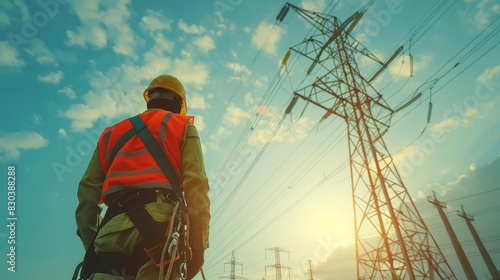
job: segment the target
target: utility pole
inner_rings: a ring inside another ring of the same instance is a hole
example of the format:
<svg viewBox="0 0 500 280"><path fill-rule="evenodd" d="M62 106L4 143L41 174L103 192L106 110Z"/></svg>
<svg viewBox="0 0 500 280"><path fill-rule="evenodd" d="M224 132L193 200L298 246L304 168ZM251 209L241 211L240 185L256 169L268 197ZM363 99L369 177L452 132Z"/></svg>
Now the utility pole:
<svg viewBox="0 0 500 280"><path fill-rule="evenodd" d="M492 280L500 280L500 274L492 260L486 249L477 232L472 224L474 220L473 216L467 214L464 209L463 205L460 207L462 208L462 212L461 212L457 210L457 212L458 216L464 219L476 243L481 254L486 265L487 266L492 278Z"/></svg>
<svg viewBox="0 0 500 280"><path fill-rule="evenodd" d="M269 265L264 268L266 268L265 272L266 278L267 276L267 269L268 267L273 268L275 268L276 272L276 279L278 280L282 280L282 276L281 271L282 268L287 269L288 269L289 273L289 279L290 277L290 270L291 268L287 266L282 266L280 256L281 252L285 252L289 254L289 251L281 249L278 247L273 247L275 248L271 248L265 249L266 253L266 257L267 255L267 251L274 251L275 257L275 264L273 265Z"/></svg>
<svg viewBox="0 0 500 280"><path fill-rule="evenodd" d="M305 75L304 81L308 78L308 85L294 91L294 97L284 114L290 113L299 98L326 111L321 120L322 122L332 115L343 119L347 126L347 132L354 217L357 275L357 279L429 279L431 269L442 279L456 279L450 267L419 213L402 180L383 138L389 128L392 115L410 104L409 103L393 110L370 83L404 50L401 45L387 61L380 61L350 34L363 15L363 11L357 12L343 22L334 16L303 9L287 2L276 18L278 22L282 22L290 9L314 26L312 34L290 49L282 61L283 68L292 51L298 54L299 64L310 65ZM360 73L355 55L364 55L380 64L380 69L370 77L365 77Z"/></svg>
<svg viewBox="0 0 500 280"><path fill-rule="evenodd" d="M314 280L313 277L312 262L311 264L312 260L308 260L309 264L310 279L310 280Z"/></svg>
<svg viewBox="0 0 500 280"><path fill-rule="evenodd" d="M240 276L236 276L235 271L235 269L236 265L241 266L241 274L243 274L243 265L240 263L235 261L234 251L232 251L231 262L226 262L224 265L224 273L227 264L230 264L231 268L231 272L230 276L224 276L218 277L224 279L229 279L233 280L238 279L248 279Z"/></svg>
<svg viewBox="0 0 500 280"><path fill-rule="evenodd" d="M467 257L453 229L447 217L444 212L443 208L447 207L445 203L438 200L434 192L433 195L428 197L428 202L436 206L437 209L446 229L451 240L453 246L463 268L465 273L468 280L478 280Z"/></svg>

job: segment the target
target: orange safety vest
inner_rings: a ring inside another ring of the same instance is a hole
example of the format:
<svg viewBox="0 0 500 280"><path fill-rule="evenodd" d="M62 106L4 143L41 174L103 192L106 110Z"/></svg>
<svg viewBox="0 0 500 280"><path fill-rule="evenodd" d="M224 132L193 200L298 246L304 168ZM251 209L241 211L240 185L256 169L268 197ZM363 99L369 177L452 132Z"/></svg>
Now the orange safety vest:
<svg viewBox="0 0 500 280"><path fill-rule="evenodd" d="M132 136L116 154L115 158L110 162L113 150L124 134L130 130L134 130L133 126L128 118L110 127L105 128L98 141L98 152L101 165L106 176L102 186L101 197L101 202L105 201L107 195L126 189L139 189L162 188L173 190L168 180L151 155L138 135ZM193 117L176 114L163 110L155 110L138 114L164 151L178 177L180 183L182 182L181 165L181 156L180 152L185 126Z"/></svg>

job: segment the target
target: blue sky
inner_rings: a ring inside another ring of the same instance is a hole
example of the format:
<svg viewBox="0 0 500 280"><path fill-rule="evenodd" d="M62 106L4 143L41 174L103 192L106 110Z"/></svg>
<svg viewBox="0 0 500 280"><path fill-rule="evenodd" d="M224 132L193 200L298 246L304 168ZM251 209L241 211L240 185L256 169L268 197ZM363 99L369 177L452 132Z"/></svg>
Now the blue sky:
<svg viewBox="0 0 500 280"><path fill-rule="evenodd" d="M279 247L290 252L281 254L283 265L291 266L291 279L308 279L307 260L312 260L315 279L355 279L351 193L345 123L331 116L322 122L323 110L300 101L278 126L294 91L322 73L320 68L304 79L309 63L294 52L284 68L280 63L287 50L312 34L311 27L291 11L279 25L275 19L285 1L242 0L193 1L190 5L180 1L148 1L46 0L38 2L16 0L0 2L0 80L2 87L0 142L1 181L7 182L7 166L15 164L17 172L16 273L9 272L5 261L0 271L0 279L30 279L51 274L50 279L68 279L84 253L75 231L76 186L85 169L98 136L104 127L145 110L141 93L152 78L163 73L176 74L186 87L189 114L194 116L203 144L206 167L211 183L212 213L211 246L206 255L205 273L210 280L230 273L224 267L234 249L237 261L244 264L243 276L249 279L264 279L266 265L274 264L274 255L265 249ZM485 280L488 272L464 222L455 212L463 204L466 211L476 217L475 225L496 265L500 268L500 227L498 223L500 191L500 34L500 6L495 0L478 0L434 1L374 1L353 32L353 36L381 61L401 46L404 50L373 84L392 108L397 108L421 92L421 97L392 117L391 126L384 138L412 198L460 280L464 275L434 208L425 198L434 192L449 206L445 210L479 278ZM332 14L343 20L367 5L365 1L300 0L290 2L300 7ZM377 69L376 63L358 54L357 60L361 73L368 76ZM6 226L0 232L0 247L6 261L8 254ZM5 182L0 195L4 207L0 216L7 223L7 186ZM432 104L431 118L427 123L429 100ZM274 279L273 270L267 269L267 279Z"/></svg>

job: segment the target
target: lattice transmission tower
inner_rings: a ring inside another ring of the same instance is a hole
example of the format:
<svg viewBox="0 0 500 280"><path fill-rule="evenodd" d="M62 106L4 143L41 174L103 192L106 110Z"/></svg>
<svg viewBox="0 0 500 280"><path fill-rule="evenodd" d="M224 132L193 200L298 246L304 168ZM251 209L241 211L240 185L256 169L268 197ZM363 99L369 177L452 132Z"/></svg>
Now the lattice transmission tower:
<svg viewBox="0 0 500 280"><path fill-rule="evenodd" d="M231 260L231 262L226 262L224 265L224 270L225 272L225 268L229 263L230 267L230 275L228 276L222 276L218 278L223 279L227 279L234 280L238 279L242 280L246 280L248 279L241 276L236 275L236 266L240 266L241 268L241 274L243 274L243 264L236 262L235 258L234 251L232 251Z"/></svg>
<svg viewBox="0 0 500 280"><path fill-rule="evenodd" d="M313 83L294 91L294 98L284 113L289 113L299 98L314 104L326 111L323 120L332 115L342 118L347 123L347 130L353 203L354 209L357 270L357 279L430 279L435 276L444 279L455 279L455 276L416 208L398 172L391 156L382 137L389 127L391 116L398 110L390 108L379 93L370 84L401 51L402 46L384 63L379 60L349 34L362 17L363 12L357 12L346 20L342 22L334 16L302 9L287 2L277 17L278 24L291 9L314 26L313 34L291 48L282 61L282 66L290 56L290 51L297 53L311 65L305 74L311 76L312 71L316 72ZM377 61L382 65L379 71L368 79L361 75L356 61L355 54L365 55Z"/></svg>
<svg viewBox="0 0 500 280"><path fill-rule="evenodd" d="M288 274L288 279L290 279L290 269L292 269L288 266L283 266L281 263L281 258L280 256L282 252L289 254L289 251L281 249L282 248L277 247L273 247L273 248L264 249L266 250L266 257L267 255L267 251L273 251L275 255L275 264L273 265L267 265L265 268L265 275L267 278L267 268L274 268L276 273L275 275L276 279L277 280L282 280L282 269L287 269L289 273Z"/></svg>

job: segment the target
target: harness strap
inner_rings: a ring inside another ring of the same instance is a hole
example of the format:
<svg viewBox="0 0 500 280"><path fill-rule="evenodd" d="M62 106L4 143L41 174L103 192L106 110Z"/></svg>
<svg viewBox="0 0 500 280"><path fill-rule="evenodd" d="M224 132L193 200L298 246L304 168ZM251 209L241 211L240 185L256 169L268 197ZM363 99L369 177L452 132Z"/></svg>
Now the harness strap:
<svg viewBox="0 0 500 280"><path fill-rule="evenodd" d="M108 209L102 221L97 230L96 235L86 251L80 276L80 279L88 279L92 274L97 272L110 273L119 275L125 272L136 274L141 265L145 263L149 258L142 248L151 247L161 242L166 237L158 232L165 232L167 223L162 223L156 222L144 208L144 203L136 203L125 206L125 211L133 224L139 231L143 238L142 244L138 245L132 256L128 256L116 253L105 253L95 254L94 242L101 227L114 217L124 211L113 204ZM169 181L177 197L181 202L179 206L183 217L189 225L187 214L186 204L184 198L177 176L169 160L165 155L159 144L141 119L139 115L129 118L134 128L127 131L117 142L111 153L110 162L112 162L119 150L136 134L139 136L158 165Z"/></svg>
<svg viewBox="0 0 500 280"><path fill-rule="evenodd" d="M164 233L167 227L167 222L159 222L155 221L147 211L143 205L135 205L135 207L126 207L126 213L131 221L138 230L143 238L144 247L148 248L157 245L165 239Z"/></svg>
<svg viewBox="0 0 500 280"><path fill-rule="evenodd" d="M96 234L96 237L101 228L114 217L121 213L126 213L131 221L141 234L142 240L136 247L131 256L118 253L108 252L95 254L94 240L90 245L86 252L83 263L85 264L82 269L81 275L81 279L87 279L94 273L104 273L116 275L129 276L136 275L139 268L150 259L143 248L152 247L164 241L165 237L163 233L167 230L168 222L158 222L154 220L144 207L146 203L153 202L150 197L143 198L137 193L126 195L125 199L120 199L109 206ZM129 201L128 204L120 205L121 200Z"/></svg>
<svg viewBox="0 0 500 280"><path fill-rule="evenodd" d="M142 246L138 246L132 253L132 255L130 256L123 254L111 252L106 252L98 254L93 256L92 270L90 275L84 276L82 270L81 280L85 280L89 278L93 273L98 273L111 274L115 276L119 276L124 277L127 279L134 279L140 267L146 263L150 259L145 253Z"/></svg>
<svg viewBox="0 0 500 280"><path fill-rule="evenodd" d="M166 156L158 143L145 124L139 116L137 115L129 119L133 125L135 130L137 134L141 139L145 145L149 152L157 163L160 168L167 178L178 198L182 202L180 205L181 210L185 210L185 203L183 193L180 187L179 181L177 176L170 162Z"/></svg>
<svg viewBox="0 0 500 280"><path fill-rule="evenodd" d="M117 154L130 139L136 134L133 128L132 128L122 135L122 136L116 143L111 153L109 161L110 165L112 163L114 159Z"/></svg>

